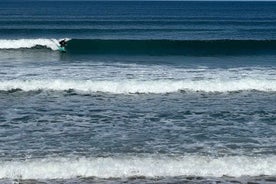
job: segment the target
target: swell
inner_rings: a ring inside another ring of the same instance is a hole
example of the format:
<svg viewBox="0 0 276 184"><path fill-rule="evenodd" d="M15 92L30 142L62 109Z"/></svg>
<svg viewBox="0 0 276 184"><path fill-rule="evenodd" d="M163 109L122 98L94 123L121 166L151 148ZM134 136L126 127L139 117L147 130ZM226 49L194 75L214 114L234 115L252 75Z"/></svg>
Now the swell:
<svg viewBox="0 0 276 184"><path fill-rule="evenodd" d="M267 19L263 20L252 20L248 21L242 20L228 20L222 19L224 20L214 19L216 20L211 19L203 20L205 19L200 20L190 19L185 20L181 19L180 20L174 19L143 19L142 18L136 19L119 19L115 20L109 19L102 19L104 20L95 19L89 18L91 19L73 19L73 18L69 20L65 18L66 19L58 19L52 20L46 19L41 20L41 18L36 20L35 17L33 17L26 19L19 19L21 20L13 19L8 20L0 18L1 27L8 26L20 26L25 25L32 26L37 25L41 26L50 25L58 26L67 25L67 28L73 21L74 25L72 26L80 26L84 25L94 27L102 25L103 26L143 26L145 25L150 26L167 27L168 25L185 26L190 25L195 27L196 26L205 25L210 26L214 25L219 26L223 26L227 25L231 26L235 25L236 26L248 26L255 27L256 25L261 26L273 26L276 22L274 19L272 20Z"/></svg>

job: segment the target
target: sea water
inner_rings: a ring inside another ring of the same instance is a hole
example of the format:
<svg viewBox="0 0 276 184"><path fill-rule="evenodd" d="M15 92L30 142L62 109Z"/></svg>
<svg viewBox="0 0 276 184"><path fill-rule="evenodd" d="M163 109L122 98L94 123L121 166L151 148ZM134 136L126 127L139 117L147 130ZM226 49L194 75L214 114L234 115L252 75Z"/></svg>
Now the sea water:
<svg viewBox="0 0 276 184"><path fill-rule="evenodd" d="M75 2L1 1L0 6L0 183L166 183L276 183L276 6L276 2L104 2ZM67 53L60 53L57 46L59 39L68 39Z"/></svg>

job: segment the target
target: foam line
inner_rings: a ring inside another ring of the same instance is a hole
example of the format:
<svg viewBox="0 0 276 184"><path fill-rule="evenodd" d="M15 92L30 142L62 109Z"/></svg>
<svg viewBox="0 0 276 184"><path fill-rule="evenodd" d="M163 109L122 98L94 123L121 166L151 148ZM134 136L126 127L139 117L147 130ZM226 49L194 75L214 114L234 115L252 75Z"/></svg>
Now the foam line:
<svg viewBox="0 0 276 184"><path fill-rule="evenodd" d="M152 177L166 177L189 176L215 177L230 176L236 177L245 176L276 175L276 156L254 157L238 156L214 158L203 156L194 156L172 157L161 156L157 157L139 157L132 157L112 158L113 157L101 158L97 157L93 158L50 158L20 161L9 161L1 162L0 167L0 178L11 178L34 179L53 179L60 178L64 179L73 178L80 176L82 177L117 178L137 176Z"/></svg>
<svg viewBox="0 0 276 184"><path fill-rule="evenodd" d="M154 93L158 94L167 93L180 92L178 91L197 92L199 91L204 92L223 92L246 91L254 90L268 92L276 92L276 80L270 80L266 79L260 80L261 79L251 79L228 80L202 80L198 81L184 80L177 81L173 80L140 81L133 80L113 81L72 80L28 80L24 81L22 80L0 81L0 90L7 91L16 89L20 89L24 91L51 90L55 91L74 90L81 93L92 93L99 92L119 94L140 93Z"/></svg>

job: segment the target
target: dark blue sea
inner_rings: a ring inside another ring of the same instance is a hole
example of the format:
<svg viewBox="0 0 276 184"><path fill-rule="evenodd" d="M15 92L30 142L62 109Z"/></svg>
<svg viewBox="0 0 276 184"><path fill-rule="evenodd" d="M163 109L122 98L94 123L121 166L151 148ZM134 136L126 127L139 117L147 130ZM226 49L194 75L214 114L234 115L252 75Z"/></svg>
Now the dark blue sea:
<svg viewBox="0 0 276 184"><path fill-rule="evenodd" d="M46 184L57 183L182 183L195 184L234 183L269 184L276 183L276 2L196 2L104 1L94 2L76 1L0 1L0 183ZM59 52L57 44L62 38L67 40L66 53Z"/></svg>

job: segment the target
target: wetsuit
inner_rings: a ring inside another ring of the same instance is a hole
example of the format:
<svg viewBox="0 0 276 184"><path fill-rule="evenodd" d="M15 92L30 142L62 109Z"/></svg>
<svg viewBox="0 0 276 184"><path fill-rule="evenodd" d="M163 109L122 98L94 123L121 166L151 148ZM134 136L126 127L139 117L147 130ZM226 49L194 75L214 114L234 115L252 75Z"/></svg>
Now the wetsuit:
<svg viewBox="0 0 276 184"><path fill-rule="evenodd" d="M65 47L66 45L66 41L65 40L61 40L59 43L61 47Z"/></svg>

